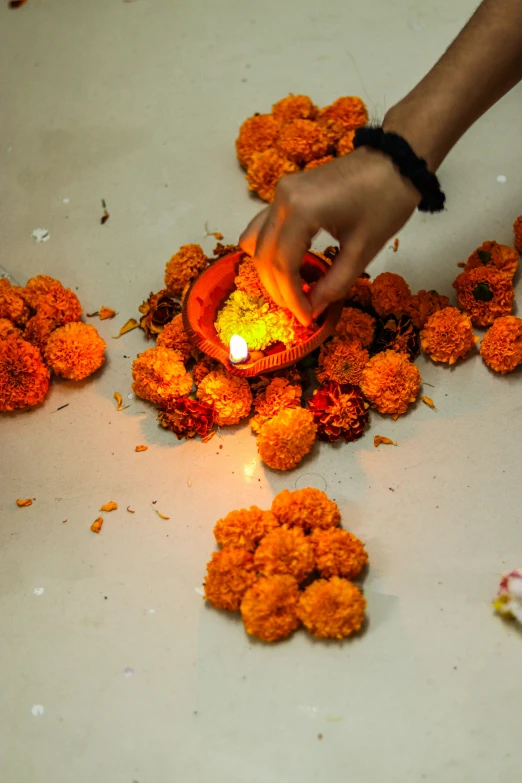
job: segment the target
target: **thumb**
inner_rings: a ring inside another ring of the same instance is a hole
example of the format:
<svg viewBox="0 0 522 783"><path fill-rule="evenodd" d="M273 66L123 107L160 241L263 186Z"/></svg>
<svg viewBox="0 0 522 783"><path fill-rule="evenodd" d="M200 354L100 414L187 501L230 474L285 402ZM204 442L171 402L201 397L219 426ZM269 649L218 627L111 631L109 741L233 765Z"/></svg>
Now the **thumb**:
<svg viewBox="0 0 522 783"><path fill-rule="evenodd" d="M360 243L351 242L343 245L333 264L329 269L325 276L320 279L314 287L311 293L310 300L314 319L318 317L330 303L344 299L349 289L366 265L363 255L363 249Z"/></svg>

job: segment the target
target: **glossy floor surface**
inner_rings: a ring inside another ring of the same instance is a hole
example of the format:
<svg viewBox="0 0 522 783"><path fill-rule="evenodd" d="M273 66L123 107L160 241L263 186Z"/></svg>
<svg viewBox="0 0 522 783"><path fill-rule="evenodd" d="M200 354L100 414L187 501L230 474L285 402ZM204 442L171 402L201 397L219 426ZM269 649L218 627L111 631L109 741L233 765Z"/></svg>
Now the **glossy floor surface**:
<svg viewBox="0 0 522 783"><path fill-rule="evenodd" d="M320 781L484 783L521 773L522 633L494 616L490 604L502 572L522 564L521 493L522 405L520 372L504 379L488 372L477 354L453 370L420 360L419 365L438 413L421 404L396 423L375 415L363 441L337 449L323 444L294 472L276 475L260 465L248 426L225 431L221 441L180 443L157 426L153 409L130 395L131 360L146 344L139 330L111 340L149 292L161 288L164 263L180 244L200 241L209 252L215 240L203 237L206 222L233 243L260 205L248 195L233 149L239 122L291 91L308 93L322 105L343 94L360 94L377 118L423 75L472 12L473 0L323 0L206 0L89 0L30 0L19 10L0 9L2 207L0 211L1 266L21 284L36 273L50 273L78 292L87 313L109 305L119 316L98 326L110 349L104 371L82 384L55 383L43 407L0 420L0 779L6 783L106 782L138 783L290 783ZM273 648L248 640L239 622L205 607L200 595L215 520L236 506L269 505L277 490L309 485L325 488L339 502L345 525L366 542L372 564L365 585L370 620L365 633L347 644L313 642L303 633ZM400 237L399 253L385 249L371 271L392 269L405 275L413 288L437 289L449 293L460 262L484 239L512 242L511 223L522 210L521 89L516 89L460 142L440 171L449 206L441 217L415 216ZM102 503L118 502L98 537L88 530ZM375 433L392 437L399 446L373 448ZM30 234L37 227L50 231L49 242L36 243ZM116 413L113 392L119 391L130 407ZM105 198L111 219L100 226L101 200ZM16 497L36 498L31 508L16 508Z"/></svg>

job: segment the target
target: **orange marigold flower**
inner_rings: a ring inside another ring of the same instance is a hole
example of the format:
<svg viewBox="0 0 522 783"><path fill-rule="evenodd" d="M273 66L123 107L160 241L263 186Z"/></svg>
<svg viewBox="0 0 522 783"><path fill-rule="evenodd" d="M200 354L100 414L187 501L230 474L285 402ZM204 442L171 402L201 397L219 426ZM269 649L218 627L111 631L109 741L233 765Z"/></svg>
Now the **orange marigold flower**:
<svg viewBox="0 0 522 783"><path fill-rule="evenodd" d="M345 338L354 337L359 339L364 348L368 347L372 342L374 337L376 321L373 317L357 308L347 306L343 309L341 316L336 328L336 332L340 337Z"/></svg>
<svg viewBox="0 0 522 783"><path fill-rule="evenodd" d="M406 314L410 317L414 326L418 329L422 329L425 325L428 319L433 313L443 309L449 305L449 301L448 297L438 294L435 290L428 291L424 290L420 290L417 294L412 296L407 305L405 310Z"/></svg>
<svg viewBox="0 0 522 783"><path fill-rule="evenodd" d="M329 152L334 153L339 142L343 136L347 133L345 125L337 120L329 117L320 118L317 123L327 136L329 144Z"/></svg>
<svg viewBox="0 0 522 783"><path fill-rule="evenodd" d="M304 95L296 95L291 94L272 105L272 113L275 119L282 123L286 124L298 119L314 120L318 114L318 109L309 97Z"/></svg>
<svg viewBox="0 0 522 783"><path fill-rule="evenodd" d="M133 390L138 396L149 401L160 404L166 404L178 398L189 394L192 388L192 378L185 368L182 355L178 351L161 347L157 347L146 350L132 364Z"/></svg>
<svg viewBox="0 0 522 783"><path fill-rule="evenodd" d="M264 423L275 416L279 411L285 408L294 408L299 407L301 403L302 389L300 385L292 385L287 379L280 377L276 377L265 387L261 389L254 399L254 407L256 414L250 421L250 425L254 432L258 432Z"/></svg>
<svg viewBox="0 0 522 783"><path fill-rule="evenodd" d="M37 302L37 314L46 319L54 321L56 327L69 323L78 321L82 313L82 308L79 300L75 293L71 290L63 287L60 282L51 285L48 291L40 296Z"/></svg>
<svg viewBox="0 0 522 783"><path fill-rule="evenodd" d="M334 160L334 155L326 155L326 156L309 161L304 167L304 171L312 170L320 167Z"/></svg>
<svg viewBox="0 0 522 783"><path fill-rule="evenodd" d="M515 247L519 253L522 253L522 214L514 222L513 227L515 238Z"/></svg>
<svg viewBox="0 0 522 783"><path fill-rule="evenodd" d="M169 348L177 351L182 355L184 363L192 356L192 346L184 328L182 315L178 314L171 322L167 324L157 338L156 345L162 347Z"/></svg>
<svg viewBox="0 0 522 783"><path fill-rule="evenodd" d="M368 123L368 113L365 104L359 97L353 96L339 98L332 104L320 110L319 115L319 119L329 118L337 120L341 123L349 130L353 130Z"/></svg>
<svg viewBox="0 0 522 783"><path fill-rule="evenodd" d="M244 121L240 128L238 137L236 140L236 151L239 162L244 168L248 168L251 162L253 153L262 152L274 146L281 126L280 121L275 118L270 114L256 114Z"/></svg>
<svg viewBox="0 0 522 783"><path fill-rule="evenodd" d="M61 285L60 281L47 275L38 275L28 280L23 290L23 297L32 309L36 310L37 309L40 298L51 291L53 287Z"/></svg>
<svg viewBox="0 0 522 783"><path fill-rule="evenodd" d="M363 371L369 359L369 352L363 348L359 339L355 337L335 337L321 347L317 372L317 378L322 383L326 381L334 381L340 384L347 384L358 385Z"/></svg>
<svg viewBox="0 0 522 783"><path fill-rule="evenodd" d="M138 309L143 314L140 319L139 326L145 333L147 339L160 334L168 323L181 311L181 305L172 298L164 288L157 293L151 293L148 299L141 304Z"/></svg>
<svg viewBox="0 0 522 783"><path fill-rule="evenodd" d="M20 336L21 330L15 326L11 320L2 317L0 320L0 340L4 339L10 335Z"/></svg>
<svg viewBox="0 0 522 783"><path fill-rule="evenodd" d="M10 411L28 406L33 406L42 402L48 390L49 384L50 372L43 362L39 350L24 340L19 338L15 335L11 335L0 341L0 411Z"/></svg>
<svg viewBox="0 0 522 783"><path fill-rule="evenodd" d="M359 589L348 580L334 576L330 580L322 579L317 580L310 584L301 595L298 607L298 616L308 630L316 637L342 639L360 630L364 621L366 601Z"/></svg>
<svg viewBox="0 0 522 783"><path fill-rule="evenodd" d="M207 356L204 356L194 364L192 371L194 383L198 386L205 377L211 372L220 368L219 363Z"/></svg>
<svg viewBox="0 0 522 783"><path fill-rule="evenodd" d="M302 527L305 533L317 529L325 529L338 526L341 519L340 511L336 503L327 497L326 493L314 488L306 488L292 491L284 490L276 495L272 504L272 511L282 525Z"/></svg>
<svg viewBox="0 0 522 783"><path fill-rule="evenodd" d="M365 273L357 279L347 292L346 298L348 302L352 302L365 309L371 309L372 303L371 282L368 275Z"/></svg>
<svg viewBox="0 0 522 783"><path fill-rule="evenodd" d="M19 292L23 290L9 284L0 288L0 318L8 319L16 325L24 325L27 321L30 315L30 311L25 300Z"/></svg>
<svg viewBox="0 0 522 783"><path fill-rule="evenodd" d="M315 560L313 548L308 538L299 527L277 527L262 539L254 555L254 563L258 572L264 576L283 575L289 575L295 578L298 582L302 582L313 570L315 566Z"/></svg>
<svg viewBox="0 0 522 783"><path fill-rule="evenodd" d="M252 406L252 394L246 378L234 376L222 370L211 371L200 383L197 392L197 397L214 407L216 414L216 422L218 426L235 425L247 416Z"/></svg>
<svg viewBox="0 0 522 783"><path fill-rule="evenodd" d="M277 575L267 578L261 578L247 591L241 603L241 613L246 632L251 636L255 636L266 642L275 642L288 636L299 627L299 621L297 615L297 609L299 597L299 590L296 580L286 575Z"/></svg>
<svg viewBox="0 0 522 783"><path fill-rule="evenodd" d="M518 255L515 249L506 245L500 244L495 241L486 241L470 255L464 268L466 273L472 269L486 267L491 268L495 268L507 275L511 280L514 276L518 267Z"/></svg>
<svg viewBox="0 0 522 783"><path fill-rule="evenodd" d="M512 316L505 316L496 320L483 338L480 350L481 355L488 367L495 371L503 374L513 371L522 361L522 319Z"/></svg>
<svg viewBox="0 0 522 783"><path fill-rule="evenodd" d="M38 313L29 319L26 325L24 333L24 339L28 342L37 347L43 354L48 341L52 333L56 327L55 321L47 318Z"/></svg>
<svg viewBox="0 0 522 783"><path fill-rule="evenodd" d="M214 607L231 612L237 611L246 592L256 581L256 576L252 554L241 548L229 547L218 552L214 552L211 559L207 565L207 573L204 586L206 599L212 603Z"/></svg>
<svg viewBox="0 0 522 783"><path fill-rule="evenodd" d="M354 150L354 142L355 130L349 130L342 136L337 145L336 151L338 156L342 156L346 155L350 153Z"/></svg>
<svg viewBox="0 0 522 783"><path fill-rule="evenodd" d="M277 146L282 155L295 163L302 165L327 155L329 147L328 137L318 124L310 120L298 119L284 126L278 138Z"/></svg>
<svg viewBox="0 0 522 783"><path fill-rule="evenodd" d="M372 305L378 315L382 316L391 315L401 315L406 309L410 301L411 296L411 292L409 287L405 280L399 275L391 272L385 272L378 275L371 284L371 289Z"/></svg>
<svg viewBox="0 0 522 783"><path fill-rule="evenodd" d="M271 298L261 281L258 271L252 259L247 256L240 264L238 268L238 273L234 281L236 288L253 297L261 297L266 300L271 302Z"/></svg>
<svg viewBox="0 0 522 783"><path fill-rule="evenodd" d="M189 284L204 270L208 263L207 257L199 244L188 244L182 246L170 259L166 264L165 273L165 284L168 291L175 295L179 296L183 293L183 289Z"/></svg>
<svg viewBox="0 0 522 783"><path fill-rule="evenodd" d="M473 324L477 326L485 326L491 324L496 318L511 314L514 298L514 290L511 280L503 273L493 268L484 267L472 269L468 272L464 272L457 277L453 284L457 294L457 302L460 308L469 315Z"/></svg>
<svg viewBox="0 0 522 783"><path fill-rule="evenodd" d="M418 368L410 361L406 355L391 350L387 350L372 357L363 371L360 386L365 396L380 413L391 414L396 418L401 414L405 413L409 404L415 402L420 388L421 378Z"/></svg>
<svg viewBox="0 0 522 783"><path fill-rule="evenodd" d="M262 153L254 153L246 175L248 183L249 189L254 192L262 199L270 203L274 200L275 194L275 188L278 181L284 176L299 170L298 165L282 156L277 150L271 148Z"/></svg>
<svg viewBox="0 0 522 783"><path fill-rule="evenodd" d="M185 397L181 397L169 402L166 408L160 409L158 413L158 420L161 426L174 432L179 440L194 438L197 434L204 439L210 432L215 422L215 413L213 407L203 402Z"/></svg>
<svg viewBox="0 0 522 783"><path fill-rule="evenodd" d="M262 460L270 468L280 470L287 470L295 467L310 452L315 441L317 429L310 412L302 408L282 409L274 418L268 421L261 427L257 441L258 451Z"/></svg>
<svg viewBox="0 0 522 783"><path fill-rule="evenodd" d="M357 577L368 562L368 556L363 544L356 536L345 530L338 528L330 528L325 530L315 530L310 538L311 543L313 547L316 560L316 566L322 577L340 576L351 580Z"/></svg>
<svg viewBox="0 0 522 783"><path fill-rule="evenodd" d="M318 429L318 435L320 440L331 442L337 441L341 438L346 442L352 442L362 436L369 419L368 404L359 388L352 385L341 385L331 381L321 385L314 393L313 397L308 400L308 407L312 414Z"/></svg>
<svg viewBox="0 0 522 783"><path fill-rule="evenodd" d="M218 520L214 528L214 535L219 545L223 547L241 547L249 551L254 551L262 539L270 532L280 524L271 511L263 511L256 506L252 506L248 509L242 509L230 512L223 518Z"/></svg>
<svg viewBox="0 0 522 783"><path fill-rule="evenodd" d="M470 318L455 307L447 307L442 310L436 312L429 317L420 335L422 349L433 361L453 364L460 358L464 358L479 340L474 335Z"/></svg>
<svg viewBox="0 0 522 783"><path fill-rule="evenodd" d="M72 380L82 380L96 371L103 364L106 345L105 341L101 338L95 327L81 322L69 323L53 331L48 340L45 349L45 358L47 363L56 374Z"/></svg>

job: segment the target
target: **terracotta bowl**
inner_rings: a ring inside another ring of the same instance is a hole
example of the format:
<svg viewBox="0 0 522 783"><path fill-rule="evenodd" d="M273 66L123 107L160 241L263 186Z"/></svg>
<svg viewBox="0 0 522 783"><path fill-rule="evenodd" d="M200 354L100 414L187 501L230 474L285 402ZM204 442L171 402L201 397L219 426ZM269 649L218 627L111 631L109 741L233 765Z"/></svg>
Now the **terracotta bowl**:
<svg viewBox="0 0 522 783"><path fill-rule="evenodd" d="M318 329L310 339L299 345L287 350L283 346L267 349L261 356L259 351L243 364L232 365L229 360L229 352L218 336L214 325L219 311L225 301L234 290L238 267L246 254L239 251L223 257L214 263L196 279L184 300L183 311L184 328L193 344L206 354L222 363L231 374L245 377L249 377L277 370L292 365L306 356L323 343L334 331L342 309L342 302L332 304L319 319ZM326 273L328 266L321 258L310 252L305 255L301 272L303 279L310 284L316 282Z"/></svg>

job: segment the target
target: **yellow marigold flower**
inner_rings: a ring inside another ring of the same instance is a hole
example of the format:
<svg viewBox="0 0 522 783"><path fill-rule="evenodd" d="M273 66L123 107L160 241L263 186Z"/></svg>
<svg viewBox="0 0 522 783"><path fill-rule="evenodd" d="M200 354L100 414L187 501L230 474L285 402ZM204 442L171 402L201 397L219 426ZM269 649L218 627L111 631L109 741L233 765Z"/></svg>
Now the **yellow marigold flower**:
<svg viewBox="0 0 522 783"><path fill-rule="evenodd" d="M13 334L0 341L0 411L10 411L28 406L33 406L42 402L48 390L49 384L50 372L43 362L39 350L22 339Z"/></svg>
<svg viewBox="0 0 522 783"><path fill-rule="evenodd" d="M278 412L284 408L292 408L299 407L301 403L302 389L300 385L292 385L287 379L280 377L276 377L264 388L257 394L254 400L254 407L256 414L250 421L250 425L254 432L258 432L264 423L275 416Z"/></svg>
<svg viewBox="0 0 522 783"><path fill-rule="evenodd" d="M326 529L318 529L313 532L310 538L314 551L317 569L323 577L341 576L351 580L358 576L368 561L368 556L363 544L357 537L345 530L338 528L330 528Z"/></svg>
<svg viewBox="0 0 522 783"><path fill-rule="evenodd" d="M293 468L310 452L315 441L317 429L310 412L302 408L282 409L275 417L264 424L259 433L257 442L259 455L268 467L279 470L287 470Z"/></svg>
<svg viewBox="0 0 522 783"><path fill-rule="evenodd" d="M262 199L270 203L274 200L275 194L275 188L278 181L284 176L299 170L298 165L286 158L275 149L271 148L259 153L253 153L246 176L248 184L249 190L255 192Z"/></svg>
<svg viewBox="0 0 522 783"><path fill-rule="evenodd" d="M208 263L208 259L199 244L188 244L182 246L177 253L174 254L166 264L165 273L165 284L168 291L177 296L181 296L185 287L189 284L204 270Z"/></svg>
<svg viewBox="0 0 522 783"><path fill-rule="evenodd" d="M339 526L341 518L340 512L336 503L327 497L326 493L314 488L304 488L295 491L284 490L275 497L272 504L272 511L281 525L301 527L305 532L321 529L326 529Z"/></svg>
<svg viewBox="0 0 522 783"><path fill-rule="evenodd" d="M275 642L288 636L299 627L299 621L297 615L297 609L299 597L299 590L296 580L286 575L276 575L268 578L261 578L246 592L241 604L241 613L246 632L251 636L255 636L266 642Z"/></svg>
<svg viewBox="0 0 522 783"><path fill-rule="evenodd" d="M487 366L496 372L503 374L511 372L522 363L522 319L512 316L505 316L496 320L483 338L480 350L481 355Z"/></svg>
<svg viewBox="0 0 522 783"><path fill-rule="evenodd" d="M160 347L155 347L145 351L133 362L132 375L134 380L133 389L138 396L149 401L160 404L167 404L174 399L189 394L192 388L192 378L185 368L182 355L178 352L171 349Z"/></svg>
<svg viewBox="0 0 522 783"><path fill-rule="evenodd" d="M342 639L360 630L364 621L366 602L359 589L348 580L334 576L331 580L320 579L315 581L307 587L300 597L298 608L298 616L308 630L316 637Z"/></svg>
<svg viewBox="0 0 522 783"><path fill-rule="evenodd" d="M238 137L236 140L236 151L239 162L244 168L248 168L254 153L262 152L271 147L275 146L276 140L281 127L281 122L270 114L257 114L244 121L240 128Z"/></svg>
<svg viewBox="0 0 522 783"><path fill-rule="evenodd" d="M374 337L376 322L373 317L357 308L351 307L345 307L342 312L341 316L336 328L336 332L340 337L345 338L355 337L359 339L363 347L366 348L372 343Z"/></svg>
<svg viewBox="0 0 522 783"><path fill-rule="evenodd" d="M397 316L402 314L406 309L410 301L411 293L409 286L401 276L390 272L385 272L378 275L371 284L371 295L372 305L379 316L386 316L392 314Z"/></svg>
<svg viewBox="0 0 522 783"><path fill-rule="evenodd" d="M360 386L363 393L368 400L380 413L391 414L396 418L407 411L408 405L417 399L421 381L420 373L417 367L409 360L405 354L399 354L392 350L387 350L372 357L364 369L362 374Z"/></svg>
<svg viewBox="0 0 522 783"><path fill-rule="evenodd" d="M290 575L300 583L313 571L315 564L314 550L310 542L301 529L297 527L288 528L284 527L277 527L265 536L260 543L254 555L254 563L258 572L264 576L283 575Z"/></svg>
<svg viewBox="0 0 522 783"><path fill-rule="evenodd" d="M447 307L432 314L428 319L420 335L422 349L433 361L453 364L460 358L464 358L477 342L479 338L475 337L469 316L454 307Z"/></svg>
<svg viewBox="0 0 522 783"><path fill-rule="evenodd" d="M252 394L246 378L234 376L224 371L212 371L200 382L197 392L197 398L213 406L216 414L216 423L220 426L233 425L238 423L249 414L252 404Z"/></svg>
<svg viewBox="0 0 522 783"><path fill-rule="evenodd" d="M248 509L242 509L230 512L223 518L218 520L214 528L214 535L219 545L223 547L240 547L249 551L254 551L261 540L270 532L280 524L271 511L263 511L256 506L252 506Z"/></svg>
<svg viewBox="0 0 522 783"><path fill-rule="evenodd" d="M165 326L163 330L158 336L156 342L156 346L172 349L177 351L182 355L184 363L192 356L192 346L184 328L182 314L177 314L172 321Z"/></svg>
<svg viewBox="0 0 522 783"><path fill-rule="evenodd" d="M229 547L218 552L214 552L211 559L207 565L207 573L204 586L206 599L210 601L216 608L235 613L240 607L241 601L246 592L256 581L256 576L252 554L241 548Z"/></svg>
<svg viewBox="0 0 522 783"><path fill-rule="evenodd" d="M288 96L275 103L272 108L272 113L275 119L282 123L286 124L298 119L314 120L317 116L318 110L309 97L304 95L297 95L289 94Z"/></svg>
<svg viewBox="0 0 522 783"><path fill-rule="evenodd" d="M92 374L103 364L106 345L94 326L78 322L68 324L53 331L48 340L45 349L45 358L48 364L56 374L72 380L81 380Z"/></svg>
<svg viewBox="0 0 522 783"><path fill-rule="evenodd" d="M358 385L363 371L369 359L369 352L363 348L359 339L355 337L344 338L336 337L321 347L317 371L317 377L320 383L331 380L343 385L347 384Z"/></svg>

